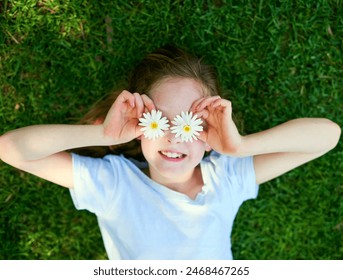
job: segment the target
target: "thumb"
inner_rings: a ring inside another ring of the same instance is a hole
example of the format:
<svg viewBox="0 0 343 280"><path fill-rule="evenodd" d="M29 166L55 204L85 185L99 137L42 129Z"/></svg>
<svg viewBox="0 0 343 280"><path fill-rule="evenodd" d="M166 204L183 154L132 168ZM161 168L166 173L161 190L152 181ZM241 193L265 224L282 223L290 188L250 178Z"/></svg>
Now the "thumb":
<svg viewBox="0 0 343 280"><path fill-rule="evenodd" d="M200 135L196 137L198 138L198 139L206 143L207 143L208 132L203 130L204 131L199 132Z"/></svg>
<svg viewBox="0 0 343 280"><path fill-rule="evenodd" d="M137 124L135 128L135 138L139 138L143 135L143 131L141 131L142 127L143 126L139 126L137 122Z"/></svg>

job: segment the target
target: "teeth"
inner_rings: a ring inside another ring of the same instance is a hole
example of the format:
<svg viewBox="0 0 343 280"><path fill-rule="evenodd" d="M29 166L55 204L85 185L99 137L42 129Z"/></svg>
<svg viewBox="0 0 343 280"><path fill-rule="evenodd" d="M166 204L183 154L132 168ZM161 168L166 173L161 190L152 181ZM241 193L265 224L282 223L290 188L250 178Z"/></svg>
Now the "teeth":
<svg viewBox="0 0 343 280"><path fill-rule="evenodd" d="M169 152L161 152L162 154L170 158L182 158L182 154Z"/></svg>

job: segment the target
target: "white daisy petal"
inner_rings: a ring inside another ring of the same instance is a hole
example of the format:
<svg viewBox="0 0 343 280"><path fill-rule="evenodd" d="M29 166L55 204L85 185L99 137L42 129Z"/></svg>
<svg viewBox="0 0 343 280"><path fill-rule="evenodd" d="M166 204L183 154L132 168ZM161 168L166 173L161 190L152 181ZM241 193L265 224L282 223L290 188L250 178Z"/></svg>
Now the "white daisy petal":
<svg viewBox="0 0 343 280"><path fill-rule="evenodd" d="M166 117L160 118L162 117L162 113L161 111L152 110L152 111L147 113L143 113L143 118L139 118L140 123L138 124L144 128L139 129L143 132L145 137L151 140L155 140L155 139L164 135L165 134L163 130L168 130L169 126L168 121Z"/></svg>
<svg viewBox="0 0 343 280"><path fill-rule="evenodd" d="M187 141L193 142L193 140L197 140L197 136L201 135L200 134L199 131L203 131L203 127L200 125L203 121L197 117L197 115L193 116L193 112L181 112L181 114L176 116L172 122L172 124L175 126L171 127L171 132L175 134L175 138L180 137L182 142L189 142Z"/></svg>

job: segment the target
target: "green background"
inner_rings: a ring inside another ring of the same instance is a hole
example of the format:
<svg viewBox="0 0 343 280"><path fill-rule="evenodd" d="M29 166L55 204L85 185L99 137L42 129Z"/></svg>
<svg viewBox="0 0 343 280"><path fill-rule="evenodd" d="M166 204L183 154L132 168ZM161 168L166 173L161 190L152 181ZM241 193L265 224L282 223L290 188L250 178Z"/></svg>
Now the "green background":
<svg viewBox="0 0 343 280"><path fill-rule="evenodd" d="M101 97L124 82L129 72L145 54L167 43L175 44L204 57L207 62L216 66L226 98L232 101L235 116L239 119L240 130L244 134L260 131L297 117L326 117L342 125L343 53L343 10L341 1L307 0L291 1L126 1L92 1L70 0L16 1L0 1L0 133L27 125L49 123L74 123ZM241 208L236 220L232 236L234 259L343 259L343 201L342 142L337 147L328 154L260 187L259 199L246 202ZM95 217L86 211L76 211L67 190L0 163L0 259L105 259L106 255Z"/></svg>

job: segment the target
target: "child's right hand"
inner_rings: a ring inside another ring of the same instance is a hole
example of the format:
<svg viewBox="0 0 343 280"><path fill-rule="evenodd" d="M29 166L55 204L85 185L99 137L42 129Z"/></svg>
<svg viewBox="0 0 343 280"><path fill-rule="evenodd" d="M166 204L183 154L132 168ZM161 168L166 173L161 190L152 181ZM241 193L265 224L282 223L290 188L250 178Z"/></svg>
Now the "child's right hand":
<svg viewBox="0 0 343 280"><path fill-rule="evenodd" d="M141 127L138 126L139 120L143 113L143 112L150 111L156 107L153 102L146 94L133 93L133 94L128 91L124 90L117 98L111 107L103 123L103 131L105 136L111 138L113 142L113 145L128 142L144 134L140 131Z"/></svg>

